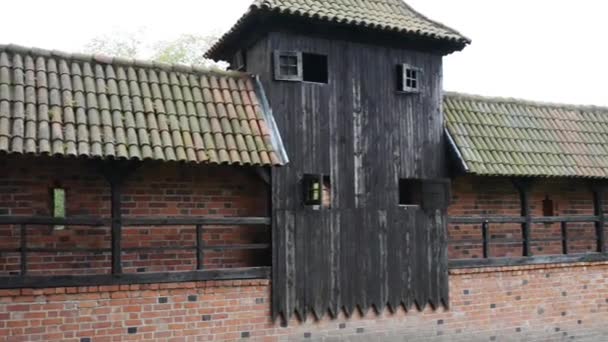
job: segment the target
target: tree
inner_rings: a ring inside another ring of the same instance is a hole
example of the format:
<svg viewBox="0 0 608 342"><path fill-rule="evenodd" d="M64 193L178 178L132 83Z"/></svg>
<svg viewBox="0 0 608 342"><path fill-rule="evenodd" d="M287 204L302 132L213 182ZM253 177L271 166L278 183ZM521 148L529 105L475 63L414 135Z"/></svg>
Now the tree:
<svg viewBox="0 0 608 342"><path fill-rule="evenodd" d="M85 52L95 54L100 54L128 58L142 58L141 54L143 49L142 30L138 30L137 32L115 32L93 38L85 47Z"/></svg>
<svg viewBox="0 0 608 342"><path fill-rule="evenodd" d="M217 67L225 70L229 65L227 62L216 62L203 57L205 51L213 45L217 40L218 34L203 35L187 34L182 34L173 40L153 42L146 44L143 39L144 33L141 29L136 32L117 32L93 38L85 47L85 51L89 53L106 55L129 58L150 59L166 63L175 63L211 67Z"/></svg>

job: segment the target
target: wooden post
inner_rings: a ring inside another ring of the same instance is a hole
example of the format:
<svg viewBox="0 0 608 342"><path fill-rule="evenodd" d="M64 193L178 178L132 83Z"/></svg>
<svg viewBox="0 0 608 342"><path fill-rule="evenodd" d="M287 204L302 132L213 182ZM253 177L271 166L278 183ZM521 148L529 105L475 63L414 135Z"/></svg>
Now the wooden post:
<svg viewBox="0 0 608 342"><path fill-rule="evenodd" d="M604 221L603 200L604 190L602 186L594 186L593 191L594 205L594 209L595 215L598 219L595 224L596 232L596 251L599 253L604 253L606 252L604 232Z"/></svg>
<svg viewBox="0 0 608 342"><path fill-rule="evenodd" d="M27 274L27 227L24 223L20 227L20 276L25 277Z"/></svg>
<svg viewBox="0 0 608 342"><path fill-rule="evenodd" d="M525 220L522 224L522 256L527 257L532 256L530 242L530 232L532 223L531 218L531 213L529 201L529 194L530 190L531 180L527 179L521 180L515 180L514 184L518 191L520 196L521 215Z"/></svg>
<svg viewBox="0 0 608 342"><path fill-rule="evenodd" d="M567 222L565 221L564 220L561 224L561 228L562 246L562 252L565 256L566 255L569 253L568 242L568 237Z"/></svg>
<svg viewBox="0 0 608 342"><path fill-rule="evenodd" d="M196 235L197 243L196 241L197 253L197 270L202 270L204 269L204 265L203 244L203 226L201 225L197 225L196 228Z"/></svg>
<svg viewBox="0 0 608 342"><path fill-rule="evenodd" d="M112 270L112 274L115 275L122 274L122 245L121 241L122 235L122 214L121 210L122 204L121 196L122 192L122 180L117 177L111 177L109 181L111 189L111 219L112 223L111 228Z"/></svg>
<svg viewBox="0 0 608 342"><path fill-rule="evenodd" d="M487 221L482 223L482 227L483 245L483 258L485 259L489 258L490 253L489 248L490 250L490 238L491 238L489 234L489 224Z"/></svg>
<svg viewBox="0 0 608 342"><path fill-rule="evenodd" d="M118 275L122 274L122 228L123 224L122 219L122 193L124 182L127 176L134 172L139 165L129 162L115 161L117 162L102 162L98 165L101 172L109 183L111 192L111 231L112 275Z"/></svg>

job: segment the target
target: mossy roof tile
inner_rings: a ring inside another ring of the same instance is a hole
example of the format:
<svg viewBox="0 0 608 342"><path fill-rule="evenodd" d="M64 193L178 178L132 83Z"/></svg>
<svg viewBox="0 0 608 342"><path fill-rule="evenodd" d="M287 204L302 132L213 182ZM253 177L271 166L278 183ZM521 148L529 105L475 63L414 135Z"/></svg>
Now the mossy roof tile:
<svg viewBox="0 0 608 342"><path fill-rule="evenodd" d="M173 160L200 163L222 163L240 165L256 164L262 166L283 165L287 157L269 160L268 155L285 156L277 131L264 129L262 139L272 144L246 144L250 130L239 127L238 122L231 126L229 118L248 117L232 106L243 103L242 96L248 96L246 103L251 104L250 113L266 127L276 127L272 124L266 125L266 120L272 120L269 110L260 105L263 94L252 75L244 73L202 69L183 66L121 59L109 57L62 53L0 44L0 152L39 155L44 154L137 160L150 159L165 161ZM249 153L236 153L237 147ZM206 117L212 118L211 125Z"/></svg>
<svg viewBox="0 0 608 342"><path fill-rule="evenodd" d="M492 98L454 93L445 93L443 105L447 130L460 154L463 163L470 173L481 175L608 178L608 108L541 103L507 98Z"/></svg>

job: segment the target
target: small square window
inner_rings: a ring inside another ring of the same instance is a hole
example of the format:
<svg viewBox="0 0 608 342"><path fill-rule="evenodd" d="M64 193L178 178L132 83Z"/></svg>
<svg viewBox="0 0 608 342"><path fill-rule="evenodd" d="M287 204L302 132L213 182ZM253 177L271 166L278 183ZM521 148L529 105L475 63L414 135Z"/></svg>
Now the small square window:
<svg viewBox="0 0 608 342"><path fill-rule="evenodd" d="M406 64L401 64L397 66L397 90L401 92L415 93L420 91L422 71L420 68L416 68Z"/></svg>
<svg viewBox="0 0 608 342"><path fill-rule="evenodd" d="M422 205L422 180L416 179L399 179L399 206L418 206Z"/></svg>
<svg viewBox="0 0 608 342"><path fill-rule="evenodd" d="M304 175L302 183L303 187L303 191L304 205L313 207L314 209L327 208L331 207L331 184L330 177L326 175L318 175L308 174Z"/></svg>
<svg viewBox="0 0 608 342"><path fill-rule="evenodd" d="M302 54L298 52L275 51L274 56L275 78L276 80L293 81L301 81L303 72L302 69Z"/></svg>

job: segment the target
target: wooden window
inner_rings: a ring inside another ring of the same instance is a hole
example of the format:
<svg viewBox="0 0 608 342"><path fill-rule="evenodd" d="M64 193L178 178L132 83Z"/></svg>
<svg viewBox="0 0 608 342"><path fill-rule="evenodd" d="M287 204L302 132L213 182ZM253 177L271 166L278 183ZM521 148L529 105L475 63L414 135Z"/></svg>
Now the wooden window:
<svg viewBox="0 0 608 342"><path fill-rule="evenodd" d="M397 90L401 92L414 93L420 92L422 79L422 69L418 68L405 64L401 64L397 66Z"/></svg>
<svg viewBox="0 0 608 342"><path fill-rule="evenodd" d="M309 53L295 52L275 51L274 61L275 73L275 79L285 81L301 81L314 83L327 84L329 79L328 62L328 57L325 55Z"/></svg>
<svg viewBox="0 0 608 342"><path fill-rule="evenodd" d="M422 181L417 179L399 179L399 206L420 206L422 203Z"/></svg>
<svg viewBox="0 0 608 342"><path fill-rule="evenodd" d="M66 218L66 193L65 189L61 188L52 188L52 213L54 218ZM65 226L57 225L53 227L56 230L61 230L65 229Z"/></svg>
<svg viewBox="0 0 608 342"><path fill-rule="evenodd" d="M247 67L246 59L246 55L245 51L241 50L239 50L234 56L233 58L232 67L233 70L242 71L246 71Z"/></svg>
<svg viewBox="0 0 608 342"><path fill-rule="evenodd" d="M274 51L274 72L276 80L289 81L300 81L303 79L302 58L302 53L300 52Z"/></svg>
<svg viewBox="0 0 608 342"><path fill-rule="evenodd" d="M328 84L328 57L325 55L305 53L302 56L303 81L307 82Z"/></svg>
<svg viewBox="0 0 608 342"><path fill-rule="evenodd" d="M432 211L439 209L443 210L448 208L450 200L450 181L446 179L423 180L419 179L399 179L399 206L418 206L425 210Z"/></svg>
<svg viewBox="0 0 608 342"><path fill-rule="evenodd" d="M305 174L302 182L303 190L304 205L313 207L313 209L328 208L331 206L331 184L330 177L326 175L312 174Z"/></svg>
<svg viewBox="0 0 608 342"><path fill-rule="evenodd" d="M543 214L543 216L548 217L550 217L555 216L554 205L554 201L550 199L548 195L547 194L545 198L542 202Z"/></svg>

